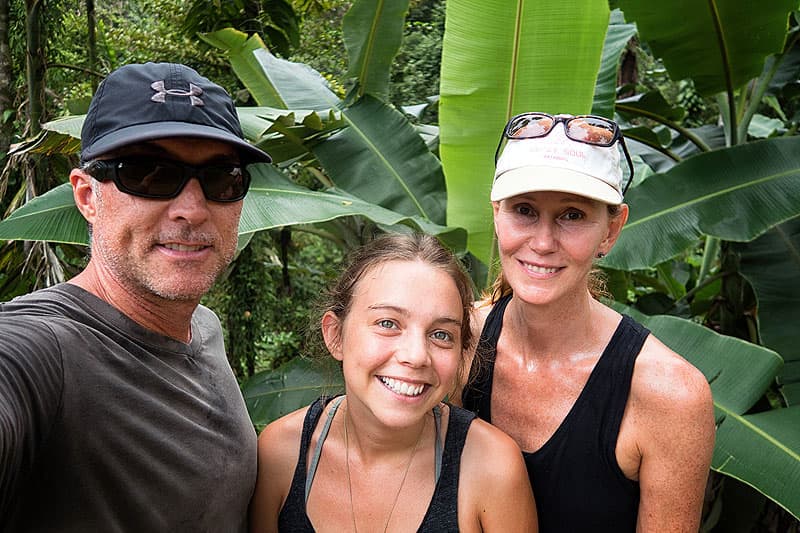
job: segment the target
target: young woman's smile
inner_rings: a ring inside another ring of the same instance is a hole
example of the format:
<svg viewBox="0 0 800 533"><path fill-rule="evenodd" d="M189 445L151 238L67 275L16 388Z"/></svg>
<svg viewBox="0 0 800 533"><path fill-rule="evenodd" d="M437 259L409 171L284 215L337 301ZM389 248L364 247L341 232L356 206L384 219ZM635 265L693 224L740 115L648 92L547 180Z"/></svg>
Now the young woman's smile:
<svg viewBox="0 0 800 533"><path fill-rule="evenodd" d="M356 285L349 313L342 323L330 313L322 320L333 356L342 361L350 409L364 409L387 425L400 425L419 418L420 414L429 411L451 389L463 354L460 334L463 311L458 290L450 275L421 261L388 261L368 270Z"/></svg>

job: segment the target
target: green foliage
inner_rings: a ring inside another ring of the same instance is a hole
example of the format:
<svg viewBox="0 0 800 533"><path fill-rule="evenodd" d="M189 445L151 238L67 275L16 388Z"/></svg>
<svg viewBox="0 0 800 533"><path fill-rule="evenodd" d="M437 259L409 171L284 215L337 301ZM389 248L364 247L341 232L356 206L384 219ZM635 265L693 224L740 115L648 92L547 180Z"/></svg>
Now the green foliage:
<svg viewBox="0 0 800 533"><path fill-rule="evenodd" d="M204 299L204 303L216 311L223 317L227 340L228 357L237 375L243 380L257 372L273 369L299 355L308 353L305 342L307 329L316 325L311 324L314 308L313 303L335 275L343 253L331 242L311 234L284 229L257 233L240 254L225 278L220 281Z"/></svg>
<svg viewBox="0 0 800 533"><path fill-rule="evenodd" d="M389 100L398 108L404 105L427 103L427 99L439 95L439 78L445 17L445 3L441 0L420 0L412 2L406 22L403 44L392 64L390 83L390 93ZM436 124L438 120L438 112L436 106L430 106L420 118L421 122Z"/></svg>

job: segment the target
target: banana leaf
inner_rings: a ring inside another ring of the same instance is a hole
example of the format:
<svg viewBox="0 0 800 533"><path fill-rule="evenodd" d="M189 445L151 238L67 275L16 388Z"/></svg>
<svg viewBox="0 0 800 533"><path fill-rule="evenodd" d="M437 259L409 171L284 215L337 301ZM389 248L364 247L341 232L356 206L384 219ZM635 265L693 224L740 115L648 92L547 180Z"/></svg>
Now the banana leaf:
<svg viewBox="0 0 800 533"><path fill-rule="evenodd" d="M349 56L349 68L347 76L358 80L359 95L370 94L384 101L388 93L390 70L393 59L399 49L401 43L409 0L360 0L353 3L343 19L343 40Z"/></svg>
<svg viewBox="0 0 800 533"><path fill-rule="evenodd" d="M740 271L753 287L758 301L759 330L762 343L780 353L784 359L785 364L778 378L783 396L788 405L800 405L800 345L798 341L798 325L800 321L800 230L800 217L775 227L751 243L733 243L733 249L740 255Z"/></svg>
<svg viewBox="0 0 800 533"><path fill-rule="evenodd" d="M50 190L44 194L34 198L16 210L8 217L0 222L0 240L14 240L47 241L83 245L88 244L88 237L86 221L75 206L71 184L65 183Z"/></svg>
<svg viewBox="0 0 800 533"><path fill-rule="evenodd" d="M594 99L592 105L592 114L603 116L613 119L617 85L617 76L619 69L620 58L631 38L636 35L636 26L632 24L626 24L622 12L616 8L611 14L610 20L601 57L601 62L595 85Z"/></svg>
<svg viewBox="0 0 800 533"><path fill-rule="evenodd" d="M641 40L648 43L654 55L662 59L673 81L691 77L698 93L709 96L727 90L733 91L761 73L765 57L782 50L788 26L788 14L797 7L797 0L773 0L755 5L749 0L731 0L708 2L698 2L694 0L674 0L667 2L654 2L650 0L619 0L618 4L624 13L627 21L636 23Z"/></svg>
<svg viewBox="0 0 800 533"><path fill-rule="evenodd" d="M466 246L466 232L461 228L444 227L433 223L427 218L402 214L365 201L337 188L326 191L313 191L297 185L280 172L270 165L253 165L250 170L254 177L251 189L246 198L239 227L240 235L282 226L312 224L349 216L362 216L380 225L387 227L402 225L437 236L455 251L463 251Z"/></svg>
<svg viewBox="0 0 800 533"><path fill-rule="evenodd" d="M533 110L554 112L585 113L590 111L609 15L608 3L603 0L539 0L535 2L500 0L463 0L448 3L442 57L439 112L440 128L440 152L448 189L447 223L468 229L470 251L486 264L490 259L493 235L489 195L494 167L493 155L505 123L512 114Z"/></svg>
<svg viewBox="0 0 800 533"><path fill-rule="evenodd" d="M697 155L685 160L663 174L651 176L640 185L628 191L626 201L630 206L631 214L618 242L604 261L604 266L624 270L640 269L654 266L679 254L704 234L730 241L744 242L754 239L776 225L800 214L800 137L785 137L753 142Z"/></svg>
<svg viewBox="0 0 800 533"><path fill-rule="evenodd" d="M444 224L446 197L445 186L441 166L417 132L403 115L390 106L366 94L353 105L344 109L343 114L349 127L314 147L313 151L337 187L366 201L406 215L422 216L438 224Z"/></svg>
<svg viewBox="0 0 800 533"><path fill-rule="evenodd" d="M735 478L755 488L776 502L796 518L800 520L800 405L747 415L724 412L725 417L718 425L715 448L712 463L713 469Z"/></svg>
<svg viewBox="0 0 800 533"><path fill-rule="evenodd" d="M746 414L763 395L780 369L782 362L780 356L773 351L732 337L724 336L691 321L666 315L647 316L619 304L611 304L619 311L629 314L649 328L653 334L703 372L711 386L718 428L712 464L713 469L738 479L762 492L796 516L800 515L800 406L773 410L755 414Z"/></svg>
<svg viewBox="0 0 800 533"><path fill-rule="evenodd" d="M47 155L56 154L71 154L80 152L80 134L85 115L76 115L53 120L43 125L42 130L38 135L31 139L17 144L12 147L10 154L19 154L28 152Z"/></svg>
<svg viewBox="0 0 800 533"><path fill-rule="evenodd" d="M329 88L324 77L307 65L288 61L276 57L267 50L263 42L257 35L248 38L247 34L228 28L216 32L200 35L204 40L226 52L236 74L254 98L259 106L265 106L288 109L328 110L339 105L339 99Z"/></svg>
<svg viewBox="0 0 800 533"><path fill-rule="evenodd" d="M321 395L332 395L344 392L344 387L340 369L332 357L322 361L300 357L296 357L275 370L257 373L242 384L242 392L252 422L259 430L272 421L282 416L311 403Z"/></svg>

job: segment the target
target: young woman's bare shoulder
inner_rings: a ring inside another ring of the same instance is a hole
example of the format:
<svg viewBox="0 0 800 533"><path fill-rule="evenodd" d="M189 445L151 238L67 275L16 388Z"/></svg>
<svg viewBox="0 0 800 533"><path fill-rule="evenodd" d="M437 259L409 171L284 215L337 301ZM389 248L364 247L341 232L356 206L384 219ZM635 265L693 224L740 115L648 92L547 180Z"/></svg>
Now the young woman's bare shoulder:
<svg viewBox="0 0 800 533"><path fill-rule="evenodd" d="M537 532L536 507L525 463L520 449L511 437L482 420L475 418L469 429L461 460L461 471L458 496L459 526L462 531L501 531L513 533L528 533Z"/></svg>
<svg viewBox="0 0 800 533"><path fill-rule="evenodd" d="M474 476L479 476L487 482L487 477L506 478L512 473L518 473L520 468L526 470L520 449L514 440L501 430L481 419L475 418L470 426L461 461L462 470L473 471Z"/></svg>

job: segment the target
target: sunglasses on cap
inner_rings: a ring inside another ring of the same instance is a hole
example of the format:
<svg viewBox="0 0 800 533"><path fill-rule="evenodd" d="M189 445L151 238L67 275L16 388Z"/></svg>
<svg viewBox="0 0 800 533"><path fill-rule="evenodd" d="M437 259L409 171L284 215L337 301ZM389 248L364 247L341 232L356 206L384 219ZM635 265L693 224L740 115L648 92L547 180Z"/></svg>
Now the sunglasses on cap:
<svg viewBox="0 0 800 533"><path fill-rule="evenodd" d="M619 140L629 168L629 178L621 193L624 195L633 179L634 167L621 131L617 123L604 117L589 115L583 115L575 116L566 114L552 115L536 112L529 112L514 116L509 120L504 129L495 153L495 165L498 160L504 139L514 140L538 138L547 136L555 127L559 123L563 123L566 137L573 141L601 147L611 147Z"/></svg>
<svg viewBox="0 0 800 533"><path fill-rule="evenodd" d="M207 200L218 202L235 202L244 198L250 185L250 176L247 170L238 164L218 163L196 167L179 162L149 158L119 158L104 160L93 160L84 165L83 170L99 181L113 180L118 190L134 196L157 199L169 199L177 197L191 178L197 178Z"/></svg>

